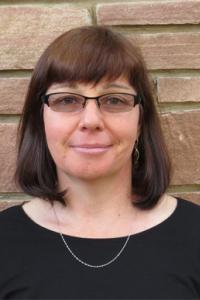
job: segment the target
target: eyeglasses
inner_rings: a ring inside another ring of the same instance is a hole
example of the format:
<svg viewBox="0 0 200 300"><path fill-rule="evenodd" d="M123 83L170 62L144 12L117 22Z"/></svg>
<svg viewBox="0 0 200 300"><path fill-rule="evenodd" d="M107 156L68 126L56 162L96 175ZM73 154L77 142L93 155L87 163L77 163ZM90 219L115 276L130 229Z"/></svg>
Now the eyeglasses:
<svg viewBox="0 0 200 300"><path fill-rule="evenodd" d="M86 97L82 95L77 94L73 93L64 92L60 93L53 93L42 96L42 101L50 107L53 111L60 112L79 112L83 110L86 104L86 101L91 99L96 100L98 107L103 111L113 113L117 113L130 111L135 105L141 102L139 96L131 94L123 93L114 93L106 94L96 97Z"/></svg>

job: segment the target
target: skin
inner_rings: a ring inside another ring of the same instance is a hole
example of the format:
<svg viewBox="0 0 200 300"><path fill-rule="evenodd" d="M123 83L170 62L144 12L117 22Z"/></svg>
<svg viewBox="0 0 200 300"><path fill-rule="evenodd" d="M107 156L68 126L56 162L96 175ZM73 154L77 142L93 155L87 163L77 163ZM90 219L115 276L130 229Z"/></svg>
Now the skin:
<svg viewBox="0 0 200 300"><path fill-rule="evenodd" d="M61 186L66 187L65 181L69 179L74 180L89 181L96 182L102 178L118 175L125 171L127 172L131 165L131 156L135 142L139 134L138 119L139 121L139 107L137 104L131 111L116 114L101 112L94 101L89 100L83 112L74 113L64 113L52 111L46 104L44 108L44 121L48 147L56 164L59 179ZM60 85L52 85L46 93L67 91L70 92L76 92L90 97L112 92L124 92L136 94L133 88L129 85L127 81L122 79L115 82L127 87L126 90L118 87L105 89L103 88L104 84L100 83L96 88L92 88L91 85L78 84L76 89ZM96 155L81 153L77 151L72 146L80 145L86 143L90 144L99 143L105 145L112 145L107 152Z"/></svg>
<svg viewBox="0 0 200 300"><path fill-rule="evenodd" d="M116 114L101 112L94 100L89 100L84 110L77 113L64 113L52 111L46 104L43 113L46 137L49 150L56 165L58 177L58 186L60 190L68 189L66 208L55 200L54 204L59 220L62 233L85 237L105 237L122 236L134 232L138 232L157 224L172 213L176 205L175 198L167 196L162 197L155 208L147 212L143 212L132 205L131 182L132 152L136 141L140 134L139 119L139 104L130 111ZM53 84L46 93L61 92L75 92L92 98L107 93L123 92L137 94L134 89L125 78L121 77L111 83L102 80L95 88L90 84L78 84L74 87L64 84ZM23 206L27 213L39 224L55 231L59 231L55 220L55 216L49 203L41 199L37 199ZM109 146L105 152L88 154L73 146L85 144L91 144L98 143Z"/></svg>

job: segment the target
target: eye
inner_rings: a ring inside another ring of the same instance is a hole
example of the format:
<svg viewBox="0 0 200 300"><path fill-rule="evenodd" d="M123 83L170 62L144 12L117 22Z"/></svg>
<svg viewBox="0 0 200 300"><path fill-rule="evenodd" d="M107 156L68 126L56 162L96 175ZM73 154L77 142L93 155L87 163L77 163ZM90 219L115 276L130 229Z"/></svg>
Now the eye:
<svg viewBox="0 0 200 300"><path fill-rule="evenodd" d="M73 104L77 104L79 101L78 97L69 95L65 95L67 96L61 96L55 99L55 103L57 104L68 105Z"/></svg>
<svg viewBox="0 0 200 300"><path fill-rule="evenodd" d="M127 103L127 99L125 97L116 95L111 96L110 94L110 96L106 96L102 99L104 104L107 105L111 105L115 106L120 105L126 105Z"/></svg>
<svg viewBox="0 0 200 300"><path fill-rule="evenodd" d="M83 107L84 99L85 98L81 96L76 94L60 93L56 93L54 94L50 94L49 97L48 102L49 106L53 111L60 112L73 112L80 111Z"/></svg>
<svg viewBox="0 0 200 300"><path fill-rule="evenodd" d="M108 104L115 104L115 105L123 102L122 99L115 97L111 97L107 100Z"/></svg>

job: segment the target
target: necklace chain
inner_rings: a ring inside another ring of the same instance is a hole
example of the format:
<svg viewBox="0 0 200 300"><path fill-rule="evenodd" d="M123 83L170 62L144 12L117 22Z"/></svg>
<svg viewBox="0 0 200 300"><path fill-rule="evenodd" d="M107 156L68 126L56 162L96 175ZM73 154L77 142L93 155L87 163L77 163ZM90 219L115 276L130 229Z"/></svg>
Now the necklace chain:
<svg viewBox="0 0 200 300"><path fill-rule="evenodd" d="M76 256L74 252L73 252L64 238L62 233L61 232L60 223L56 212L54 206L53 207L54 213L56 218L59 230L59 233L63 242L67 249L76 260L80 263L88 267L93 268L100 268L105 267L109 265L114 262L114 261L118 259L118 258L124 250L130 238L130 235L127 237L125 242L119 252L118 252L116 256L115 256L109 261L103 264L99 265L94 265L87 263Z"/></svg>

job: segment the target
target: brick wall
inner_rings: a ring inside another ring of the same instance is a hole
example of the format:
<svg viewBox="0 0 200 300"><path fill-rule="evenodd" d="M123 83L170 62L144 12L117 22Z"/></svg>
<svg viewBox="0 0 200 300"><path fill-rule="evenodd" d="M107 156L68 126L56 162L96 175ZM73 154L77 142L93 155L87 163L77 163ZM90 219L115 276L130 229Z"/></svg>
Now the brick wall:
<svg viewBox="0 0 200 300"><path fill-rule="evenodd" d="M158 110L160 111L164 133L166 138L174 169L169 193L180 196L200 204L200 70L200 0L162 0L147 1L133 0L128 2L122 1L85 0L57 1L52 0L30 1L6 0L8 1L0 1L0 145L0 209L19 203L30 198L16 189L12 178L15 166L15 155L16 147L15 143L16 129L23 103L26 90L34 65L43 49L57 36L70 28L88 24L104 24L113 26L129 38L137 41L140 45L156 87L156 98Z"/></svg>

